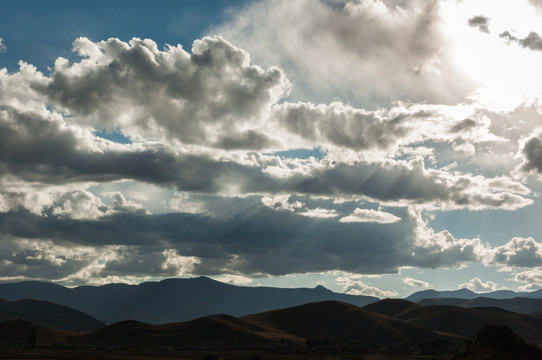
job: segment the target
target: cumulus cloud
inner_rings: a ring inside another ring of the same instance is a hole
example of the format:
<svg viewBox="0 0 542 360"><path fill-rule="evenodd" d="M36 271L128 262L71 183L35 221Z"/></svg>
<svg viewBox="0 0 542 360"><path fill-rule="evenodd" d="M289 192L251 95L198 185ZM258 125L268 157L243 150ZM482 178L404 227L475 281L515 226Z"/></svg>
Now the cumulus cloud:
<svg viewBox="0 0 542 360"><path fill-rule="evenodd" d="M246 49L260 62L281 65L300 91L294 93L300 98L304 96L326 102L338 97L362 103L382 106L398 99L411 100L448 101L459 98L464 94L465 82L460 84L454 76L455 72L444 54L443 38L439 26L439 2L416 2L411 6L399 7L379 1L346 1L339 4L325 1L303 1L293 4L288 1L277 1L251 4L224 25L212 30Z"/></svg>
<svg viewBox="0 0 542 360"><path fill-rule="evenodd" d="M360 280L360 277L356 275L345 275L339 277L334 281L343 287L341 292L352 295L358 295L373 296L383 298L396 296L399 294L395 291L391 290L382 290L364 282L365 281Z"/></svg>
<svg viewBox="0 0 542 360"><path fill-rule="evenodd" d="M266 70L250 64L250 57L245 51L235 47L220 37L216 36L194 41L192 53L185 52L181 46L168 46L161 51L152 40L135 38L126 43L114 38L96 43L84 38L77 38L74 43L74 50L85 59L70 65L63 57L56 60L53 75L44 83L34 84L33 88L38 92L47 96L49 101L91 125L107 128L122 128L126 131L133 131L135 139L141 135L173 138L189 144L203 142L228 149L237 148L264 148L271 140L264 134L256 132L250 128L261 121L262 111L288 92L289 84L281 70L275 67Z"/></svg>
<svg viewBox="0 0 542 360"><path fill-rule="evenodd" d="M484 282L477 277L476 277L474 278L473 278L467 282L459 285L459 288L466 288L475 292L489 292L497 290L497 286L494 282L490 281Z"/></svg>
<svg viewBox="0 0 542 360"><path fill-rule="evenodd" d="M54 279L72 284L123 281L193 274L212 275L240 283L251 277L339 270L367 274L397 273L401 267L455 268L492 258L495 264L526 264L526 249L539 249L535 240L523 239L495 249L477 239L455 238L449 230L434 231L424 219L422 211L461 209L477 210L492 209L514 210L533 204L533 194L525 185L502 172L493 178L441 164L437 146L460 149L472 155L495 143L504 143L503 135L508 131L470 105L448 106L396 102L390 109L366 110L339 102L320 104L281 101L291 88L281 68L254 66L247 52L216 36L197 40L190 53L174 45L161 50L152 40L133 39L127 43L114 38L96 43L81 37L74 42L74 50L82 57L72 63L60 58L47 76L21 61L19 72L0 71L0 228L7 278ZM420 53L404 60L405 66L419 69L403 78L428 76L428 65L434 57L433 8L393 10L375 1L342 6L333 16L322 2L313 5L326 16L324 33L336 38L339 25L326 21L333 17L356 26L355 35L363 35L367 25L356 22L372 16L380 41L368 33L365 39L348 36L339 47L360 41L384 53L351 50L354 61L361 63L360 76L370 75L371 64L390 58L390 75L407 69L394 61L404 53L390 50L398 45L394 36L400 30L410 31L406 44L420 47ZM149 200L125 190L126 181L163 190L168 196ZM385 296L397 295L352 278L344 292ZM522 170L538 170L534 137L524 141ZM95 128L119 129L133 141L123 144L98 137ZM285 150L320 149L318 156L284 156ZM143 205L152 202L164 207L151 215ZM310 5L302 0L293 7L292 15ZM408 286L430 285L408 277ZM279 1L266 4L276 10L285 5ZM399 27L391 23L393 19L407 22ZM403 16L414 10L414 19Z"/></svg>
<svg viewBox="0 0 542 360"><path fill-rule="evenodd" d="M411 248L411 256L405 260L412 266L430 268L438 268L442 267L455 268L460 268L471 262L478 262L486 259L491 250L489 244L483 244L478 238L468 239L456 239L449 231L445 230L438 232L427 226L427 222L418 214L416 218L415 231L416 236Z"/></svg>
<svg viewBox="0 0 542 360"><path fill-rule="evenodd" d="M542 266L542 244L531 238L523 238L517 237L512 239L507 243L494 249L494 254L492 260L493 263L499 264L511 267L535 267Z"/></svg>
<svg viewBox="0 0 542 360"><path fill-rule="evenodd" d="M521 291L530 291L537 290L542 287L542 268L540 267L527 270L517 273L514 277L514 281L521 283L525 284L517 288Z"/></svg>
<svg viewBox="0 0 542 360"><path fill-rule="evenodd" d="M325 196L359 195L386 202L406 201L415 204L431 204L448 208L468 207L473 209L494 208L516 209L531 204L532 200L525 197L530 191L520 184L506 178L496 179L486 179L480 176L453 175L446 171L426 169L422 161L418 159L406 162L389 160L382 164L362 162L347 164L313 159L309 163L292 160L286 163L275 156L255 156L239 162L227 158L216 159L210 154L185 153L177 154L161 147L147 148L131 144L122 146L97 138L90 133L66 127L62 118L53 114L22 113L12 109L0 110L0 166L8 173L29 182L39 182L53 184L88 181L100 182L129 179L175 188L181 191L192 191L221 194L278 194L282 193Z"/></svg>
<svg viewBox="0 0 542 360"><path fill-rule="evenodd" d="M488 29L489 22L489 18L486 17L481 15L479 15L473 17L468 20L468 24L469 26L478 28L480 32L488 33L489 35L489 27Z"/></svg>
<svg viewBox="0 0 542 360"><path fill-rule="evenodd" d="M520 168L523 171L528 172L533 171L537 173L542 173L542 133L538 133L526 139L523 143L519 156L522 158L523 162Z"/></svg>
<svg viewBox="0 0 542 360"><path fill-rule="evenodd" d="M427 282L421 280L415 279L408 277L402 279L402 282L407 285L411 287L421 288L425 288L432 287L430 286L432 285Z"/></svg>

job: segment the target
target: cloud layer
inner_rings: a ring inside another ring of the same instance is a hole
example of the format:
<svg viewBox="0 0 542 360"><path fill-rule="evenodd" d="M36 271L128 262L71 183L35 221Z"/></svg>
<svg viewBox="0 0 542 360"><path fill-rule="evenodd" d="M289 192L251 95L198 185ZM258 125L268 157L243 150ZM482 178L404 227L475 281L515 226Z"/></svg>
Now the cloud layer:
<svg viewBox="0 0 542 360"><path fill-rule="evenodd" d="M134 38L127 42L114 38L94 42L84 36L74 39L72 60L59 57L47 74L21 60L18 71L0 70L0 222L2 279L47 279L73 284L119 281L131 282L171 276L214 275L234 281L287 275L342 272L335 285L347 293L395 297L399 290L382 290L362 274L401 274L402 269L465 269L474 263L509 274L514 282L526 288L539 283L542 249L535 226L513 227L518 233L496 240L491 229L481 235L468 229L474 219L444 225L438 220L450 214L514 214L538 209L539 179L542 172L541 102L530 93L510 108L496 108L481 100L488 90L477 87L458 65L447 35L444 8L464 5L447 2L389 1L356 1L352 2L272 1L252 3L216 30L222 35L203 36L188 51L180 45L158 46L154 40ZM501 20L476 10L465 12L453 26L502 52L517 52L536 61L537 33L503 35L509 44L491 31ZM411 273L394 284L398 287L425 288L436 284L419 273ZM472 275L456 284L477 291L495 290L499 285Z"/></svg>

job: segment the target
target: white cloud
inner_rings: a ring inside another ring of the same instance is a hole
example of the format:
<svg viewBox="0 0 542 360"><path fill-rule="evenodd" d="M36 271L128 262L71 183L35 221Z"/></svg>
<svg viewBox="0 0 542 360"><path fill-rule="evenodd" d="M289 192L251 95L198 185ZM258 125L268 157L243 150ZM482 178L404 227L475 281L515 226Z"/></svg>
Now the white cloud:
<svg viewBox="0 0 542 360"><path fill-rule="evenodd" d="M402 279L402 282L407 285L411 287L422 288L427 288L433 286L427 282L421 280L415 279L408 277Z"/></svg>
<svg viewBox="0 0 542 360"><path fill-rule="evenodd" d="M297 200L290 201L291 195L287 194L285 195L278 195L270 197L269 196L265 196L261 198L261 202L266 206L272 209L279 210L294 212L295 211L303 208L304 204Z"/></svg>
<svg viewBox="0 0 542 360"><path fill-rule="evenodd" d="M473 278L467 282L459 285L459 288L466 288L475 292L489 292L497 290L497 286L494 282L490 281L488 281L484 282L477 277L476 277L474 278Z"/></svg>
<svg viewBox="0 0 542 360"><path fill-rule="evenodd" d="M447 57L445 43L440 29L439 4L435 2L416 2L414 6L402 8L386 5L381 1L348 1L333 4L325 1L301 0L294 3L287 1L255 3L245 8L230 21L213 30L248 50L258 62L280 65L296 85L294 95L299 99L326 102L337 97L374 106L382 106L399 99L406 100L453 101L465 94L469 86L458 78Z"/></svg>
<svg viewBox="0 0 542 360"><path fill-rule="evenodd" d="M521 291L530 291L537 290L542 288L542 267L539 267L527 270L517 273L514 277L514 281L521 283L525 284L517 288Z"/></svg>
<svg viewBox="0 0 542 360"><path fill-rule="evenodd" d="M340 222L373 222L383 224L393 223L401 220L401 218L389 213L378 210L370 209L364 209L356 208L352 214L339 219Z"/></svg>
<svg viewBox="0 0 542 360"><path fill-rule="evenodd" d="M189 193L183 192L176 192L174 197L168 200L167 204L169 209L179 212L191 213L196 214L204 214L209 213L207 209L204 202L192 199Z"/></svg>
<svg viewBox="0 0 542 360"><path fill-rule="evenodd" d="M230 283L228 284L243 285L250 284L254 281L252 280L254 279L240 275L230 274L223 274L225 275L215 276L212 278L214 279L221 282Z"/></svg>
<svg viewBox="0 0 542 360"><path fill-rule="evenodd" d="M352 295L358 295L373 296L381 298L391 297L398 296L397 292L393 290L382 290L378 288L359 280L359 277L353 276L344 275L337 278L335 280L336 283L343 287L341 292Z"/></svg>
<svg viewBox="0 0 542 360"><path fill-rule="evenodd" d="M191 256L183 256L178 253L175 249L166 249L161 252L165 259L162 264L162 268L167 275L172 274L175 276L185 276L192 273L194 269L195 264L199 263L199 259L195 257Z"/></svg>
<svg viewBox="0 0 542 360"><path fill-rule="evenodd" d="M436 232L431 228L427 226L427 222L421 218L421 214L415 215L417 220L416 229L416 237L411 250L411 265L416 267L435 268L445 267L446 268L461 268L471 262L478 262L487 258L491 252L491 248L489 244L483 244L479 238L469 239L457 239L447 230Z"/></svg>
<svg viewBox="0 0 542 360"><path fill-rule="evenodd" d="M535 267L542 266L542 244L530 237L526 238L517 237L512 239L507 243L494 249L491 261L494 263L511 267Z"/></svg>
<svg viewBox="0 0 542 360"><path fill-rule="evenodd" d="M314 208L310 209L305 209L305 210L298 213L300 215L308 217L321 218L333 218L338 216L337 212L333 209L317 208Z"/></svg>
<svg viewBox="0 0 542 360"><path fill-rule="evenodd" d="M58 58L52 76L35 88L59 108L76 116L74 120L84 124L106 128L121 128L127 135L136 140L145 137L180 140L183 144L205 143L210 146L228 149L265 148L274 140L253 129L263 121L262 113L289 91L289 83L281 70L275 67L264 70L258 66L251 65L249 54L217 36L195 40L191 54L183 50L181 46L169 46L160 51L152 40L131 39L128 43L115 39L94 43L84 37L74 40L74 51L86 58L70 65L66 59Z"/></svg>

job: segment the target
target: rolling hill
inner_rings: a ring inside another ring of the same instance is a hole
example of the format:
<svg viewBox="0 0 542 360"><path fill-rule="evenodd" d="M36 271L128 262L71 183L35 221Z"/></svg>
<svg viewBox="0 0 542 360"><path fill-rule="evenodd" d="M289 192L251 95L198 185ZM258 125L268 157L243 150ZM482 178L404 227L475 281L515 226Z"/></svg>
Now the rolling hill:
<svg viewBox="0 0 542 360"><path fill-rule="evenodd" d="M386 299L362 307L335 301L317 302L237 317L221 314L202 317L188 321L155 325L132 320L119 322L87 332L73 333L50 329L22 320L10 320L0 323L0 343L17 342L23 346L29 346L33 343L47 344L54 340L57 346L93 347L103 349L216 349L220 350L235 349L306 349L317 343L339 352L347 348L367 351L369 347L399 351L407 344L411 347L439 349L444 352L460 349L466 339L472 337L486 325L507 326L520 336L530 342L539 342L542 337L542 318L510 312L495 308L467 308L444 305L433 305L425 306L400 299ZM43 306L42 302L31 301L26 306L35 308L31 312Z"/></svg>
<svg viewBox="0 0 542 360"><path fill-rule="evenodd" d="M412 303L408 304L406 300L396 299L387 299L365 307L365 309L394 317L433 331L467 337L472 337L485 325L508 325L516 334L529 341L542 342L542 318L528 315L511 312L497 308L486 307L482 308L470 308L447 305L422 305Z"/></svg>
<svg viewBox="0 0 542 360"><path fill-rule="evenodd" d="M104 323L82 312L65 306L56 304L46 301L27 299L11 301L0 299L0 323L7 320L20 319L48 328L70 331L91 331L103 327Z"/></svg>

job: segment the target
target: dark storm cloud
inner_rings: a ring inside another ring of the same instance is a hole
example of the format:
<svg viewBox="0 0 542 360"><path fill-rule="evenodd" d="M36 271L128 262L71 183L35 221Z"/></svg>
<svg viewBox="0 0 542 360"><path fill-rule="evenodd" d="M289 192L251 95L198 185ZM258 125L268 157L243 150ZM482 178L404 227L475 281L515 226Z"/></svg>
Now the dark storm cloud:
<svg viewBox="0 0 542 360"><path fill-rule="evenodd" d="M481 15L480 15L472 17L468 20L468 24L469 26L478 28L481 32L488 33L489 33L489 27L488 29L489 22L489 18L486 17Z"/></svg>
<svg viewBox="0 0 542 360"><path fill-rule="evenodd" d="M525 141L521 153L523 157L523 163L521 167L522 171L534 171L538 173L542 173L542 135L538 134Z"/></svg>
<svg viewBox="0 0 542 360"><path fill-rule="evenodd" d="M461 132L470 130L476 127L477 125L476 121L472 119L466 119L452 126L449 131L452 133L459 133Z"/></svg>
<svg viewBox="0 0 542 360"><path fill-rule="evenodd" d="M532 50L538 51L542 51L542 39L538 33L534 32L530 32L527 37L521 39L514 36L508 31L506 31L499 35L499 36L504 39L508 41L509 43L513 42L518 44L525 48Z"/></svg>
<svg viewBox="0 0 542 360"><path fill-rule="evenodd" d="M181 256L189 262L194 274L214 275L226 272L254 276L260 274L278 275L335 270L341 270L362 273L394 273L402 266L420 266L424 267L453 266L478 259L471 253L468 242L457 241L450 236L442 243L440 234L431 234L423 245L419 240L425 236L416 231L422 223L404 209L393 209L393 214L403 219L393 224L361 223L342 223L332 219L319 219L271 210L255 202L250 212L243 212L227 219L216 218L192 214L170 214L158 215L118 214L91 221L65 219L53 216L43 217L22 211L0 214L0 227L7 236L3 247L18 245L10 238L27 239L30 244L46 236L57 246L51 248L78 249L93 246L98 254L106 248L109 259L95 276L124 276L173 275L178 268L167 258ZM63 270L65 277L79 270L83 264L64 256L67 263L58 263L59 273L40 273L36 266L23 274L28 277L58 277ZM24 264L29 253L25 247L2 253L13 262L13 266ZM63 256L52 252L46 261L53 263ZM36 257L43 257L45 249L30 254ZM88 258L98 260L96 255ZM168 252L163 249L175 249Z"/></svg>
<svg viewBox="0 0 542 360"><path fill-rule="evenodd" d="M530 32L527 37L523 38L525 39L520 40L521 45L532 50L535 50L542 51L542 38L535 32Z"/></svg>

